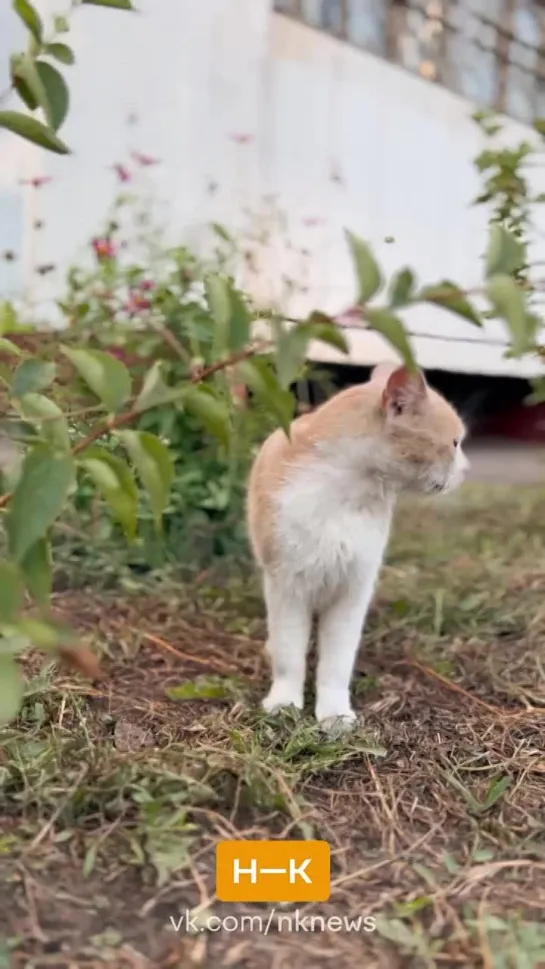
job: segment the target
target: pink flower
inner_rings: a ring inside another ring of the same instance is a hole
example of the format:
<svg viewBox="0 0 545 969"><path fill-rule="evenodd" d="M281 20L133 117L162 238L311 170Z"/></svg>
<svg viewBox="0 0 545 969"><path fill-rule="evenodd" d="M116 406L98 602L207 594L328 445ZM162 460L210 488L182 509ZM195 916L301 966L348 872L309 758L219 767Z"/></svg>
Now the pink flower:
<svg viewBox="0 0 545 969"><path fill-rule="evenodd" d="M253 139L253 135L249 133L242 133L232 133L230 137L236 143L241 145L250 143Z"/></svg>
<svg viewBox="0 0 545 969"><path fill-rule="evenodd" d="M146 279L141 282L140 286L140 290L144 292L149 292L155 288L155 284L152 280Z"/></svg>
<svg viewBox="0 0 545 969"><path fill-rule="evenodd" d="M26 179L21 179L20 184L24 185L28 185L35 188L39 188L48 183L52 181L52 178L48 176L37 176L32 178Z"/></svg>
<svg viewBox="0 0 545 969"><path fill-rule="evenodd" d="M356 306L352 306L334 318L336 323L341 327L351 327L364 325L364 317L361 309Z"/></svg>
<svg viewBox="0 0 545 969"><path fill-rule="evenodd" d="M159 164L159 159L142 152L134 151L131 153L132 157L135 162L143 167L149 167L154 165Z"/></svg>
<svg viewBox="0 0 545 969"><path fill-rule="evenodd" d="M151 301L137 292L131 292L127 303L125 307L126 311L131 315L134 315L142 311L150 310L151 306Z"/></svg>
<svg viewBox="0 0 545 969"><path fill-rule="evenodd" d="M120 163L116 163L113 168L117 175L120 182L125 183L131 181L132 177L131 173L128 168L124 165Z"/></svg>
<svg viewBox="0 0 545 969"><path fill-rule="evenodd" d="M115 246L108 238L97 238L91 242L98 260L99 259L115 258Z"/></svg>

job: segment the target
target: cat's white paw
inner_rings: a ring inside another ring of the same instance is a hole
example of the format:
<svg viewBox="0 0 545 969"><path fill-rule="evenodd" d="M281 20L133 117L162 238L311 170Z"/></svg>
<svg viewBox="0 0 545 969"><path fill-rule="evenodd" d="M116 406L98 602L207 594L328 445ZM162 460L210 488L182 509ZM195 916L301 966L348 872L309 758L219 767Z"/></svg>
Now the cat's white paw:
<svg viewBox="0 0 545 969"><path fill-rule="evenodd" d="M358 725L358 716L351 710L338 714L318 717L318 722L320 730L332 738L337 738L349 733L355 729Z"/></svg>
<svg viewBox="0 0 545 969"><path fill-rule="evenodd" d="M300 692L286 684L273 684L268 694L262 701L262 706L265 711L269 713L274 713L286 707L294 707L298 710L303 710L303 698Z"/></svg>

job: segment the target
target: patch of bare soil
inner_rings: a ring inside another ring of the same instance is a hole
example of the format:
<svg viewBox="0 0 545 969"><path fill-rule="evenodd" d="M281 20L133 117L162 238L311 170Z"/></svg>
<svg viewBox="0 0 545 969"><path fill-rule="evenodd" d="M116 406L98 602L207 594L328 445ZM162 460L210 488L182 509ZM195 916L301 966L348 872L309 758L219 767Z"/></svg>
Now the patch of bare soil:
<svg viewBox="0 0 545 969"><path fill-rule="evenodd" d="M70 591L57 596L56 608L102 656L105 678L93 686L62 671L29 669L29 689L22 718L1 739L0 936L4 938L5 965L27 969L115 966L121 969L185 969L193 966L267 969L467 967L487 969L539 969L545 965L545 746L545 645L543 500L524 503L509 497L492 510L489 500L448 506L446 512L420 511L401 525L376 598L355 680L355 703L365 716L365 729L342 741L323 740L310 716L269 718L257 710L269 674L261 646L262 619L251 588L209 613L201 593L183 601L179 592L115 598ZM327 904L278 906L221 904L215 897L215 847L224 838L302 838L325 838L332 846L332 891Z"/></svg>

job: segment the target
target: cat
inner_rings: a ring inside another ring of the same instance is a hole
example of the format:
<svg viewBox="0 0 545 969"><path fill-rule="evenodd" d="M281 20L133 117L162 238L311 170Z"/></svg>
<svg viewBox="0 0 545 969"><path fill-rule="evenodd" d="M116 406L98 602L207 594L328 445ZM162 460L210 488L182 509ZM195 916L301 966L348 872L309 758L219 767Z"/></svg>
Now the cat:
<svg viewBox="0 0 545 969"><path fill-rule="evenodd" d="M383 363L374 369L369 381L339 392L315 410L292 421L289 437L279 428L266 439L255 457L248 482L247 521L252 553L262 573L268 632L267 648L272 668L272 685L262 705L269 713L290 705L302 710L307 660L313 617L318 620L318 657L315 716L324 731L338 733L350 729L358 722L350 701L351 680L361 635L387 545L395 500L400 492L447 493L461 484L470 465L461 447L466 431L461 417L440 394L428 386L422 371Z"/></svg>

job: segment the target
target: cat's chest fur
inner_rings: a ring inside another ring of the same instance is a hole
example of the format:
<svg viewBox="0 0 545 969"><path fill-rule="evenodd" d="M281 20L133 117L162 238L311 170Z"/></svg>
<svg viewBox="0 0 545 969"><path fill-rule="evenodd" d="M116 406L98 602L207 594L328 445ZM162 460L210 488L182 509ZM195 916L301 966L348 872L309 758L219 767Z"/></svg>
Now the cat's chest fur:
<svg viewBox="0 0 545 969"><path fill-rule="evenodd" d="M383 491L378 483L365 475L365 468L352 453L342 450L334 455L318 455L302 467L292 467L276 497L276 532L279 555L277 565L287 577L291 575L309 593L316 597L336 592L340 586L352 582L358 584L374 579L382 561L389 536L394 496Z"/></svg>

